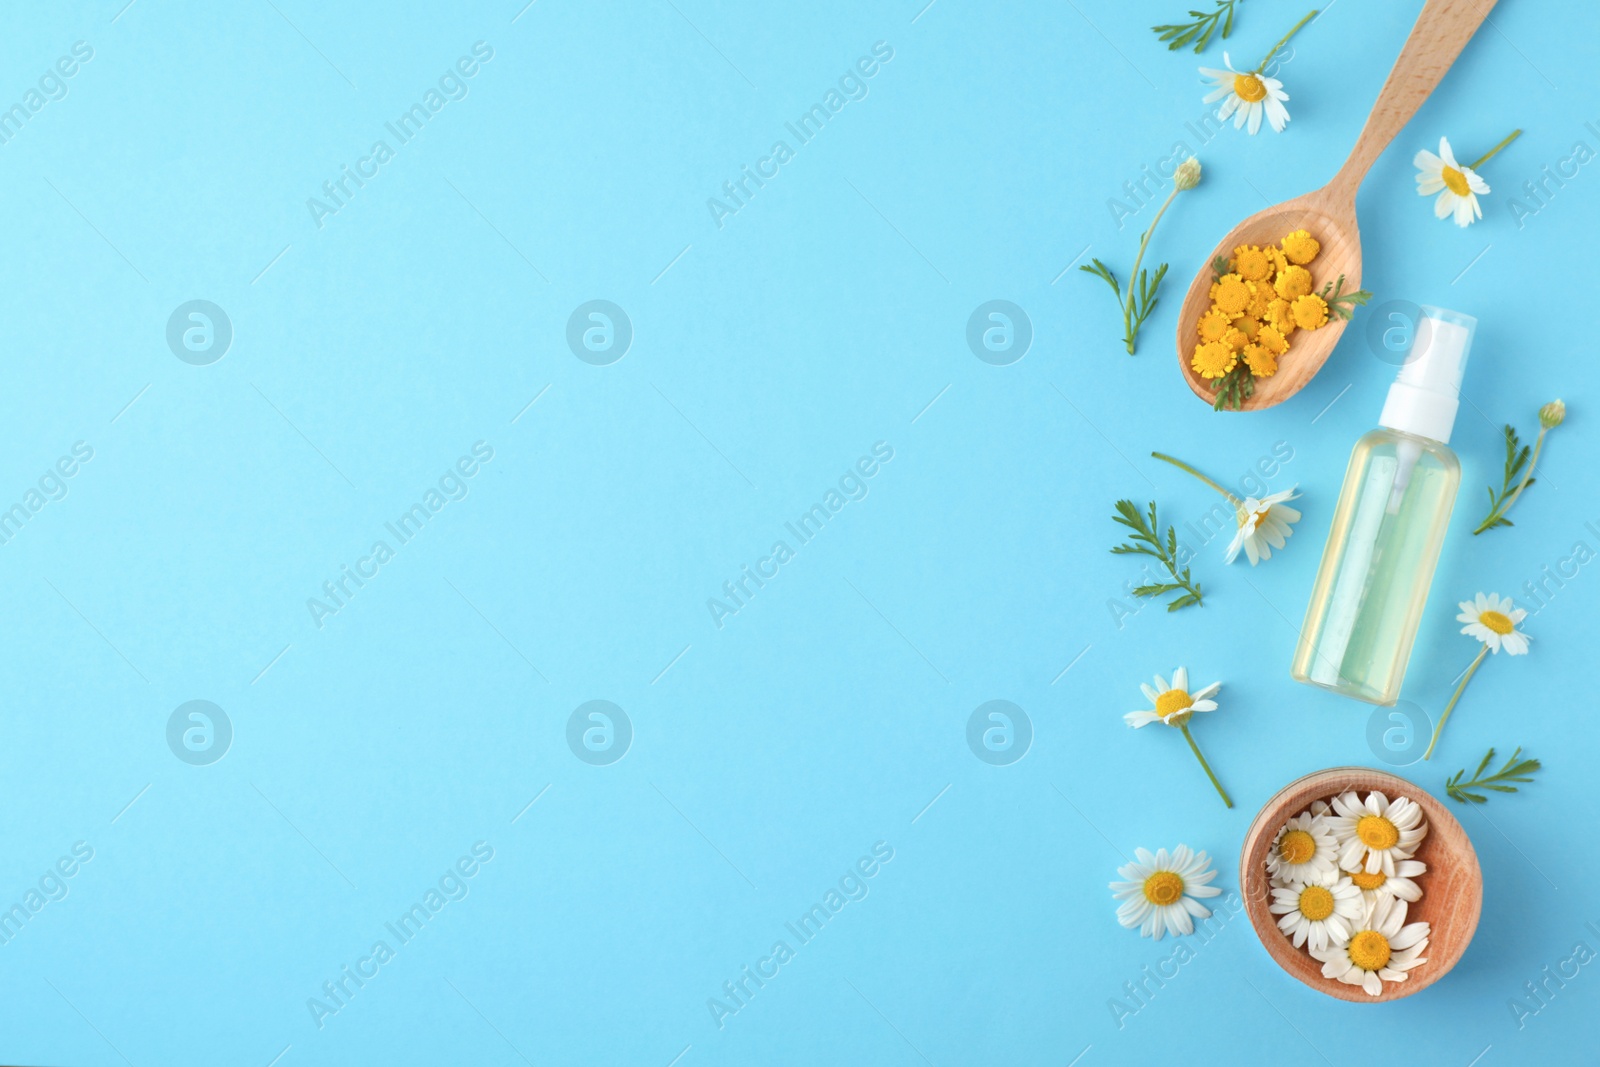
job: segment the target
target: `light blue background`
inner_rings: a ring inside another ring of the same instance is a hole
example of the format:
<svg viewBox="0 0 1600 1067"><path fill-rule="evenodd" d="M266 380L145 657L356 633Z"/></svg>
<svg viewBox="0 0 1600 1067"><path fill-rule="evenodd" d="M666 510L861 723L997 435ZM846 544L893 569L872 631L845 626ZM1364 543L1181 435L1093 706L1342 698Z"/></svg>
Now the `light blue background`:
<svg viewBox="0 0 1600 1067"><path fill-rule="evenodd" d="M1582 567L1529 622L1531 657L1491 659L1466 695L1436 761L1399 770L1442 797L1446 773L1520 744L1547 766L1537 785L1461 816L1482 860L1486 906L1474 944L1447 980L1393 1006L1344 1005L1287 979L1238 916L1120 1030L1107 1002L1173 949L1117 927L1107 883L1135 847L1209 850L1231 892L1245 827L1280 785L1323 766L1384 763L1366 742L1369 708L1294 685L1287 665L1351 444L1375 422L1392 369L1366 341L1367 312L1300 396L1260 415L1217 415L1192 397L1173 365L1172 334L1183 287L1235 219L1323 183L1344 159L1421 2L1340 0L1297 38L1282 70L1294 119L1284 135L1196 137L1206 56L1167 52L1147 29L1186 4L815 3L782 9L702 0L465 3L441 10L254 0L231 6L112 0L6 12L0 105L18 101L80 39L95 55L0 151L5 327L0 507L15 503L78 440L95 455L0 551L5 627L0 902L9 907L79 840L95 855L0 952L0 1061L33 1064L893 1064L1233 1062L1534 1063L1590 1059L1599 976L1588 966L1521 1028L1507 1001L1596 935L1592 691L1596 575ZM1519 226L1508 201L1581 142L1600 150L1594 5L1504 0L1436 94L1369 174L1359 201L1368 288L1383 300L1437 303L1480 318L1456 439L1464 486L1404 694L1434 715L1476 647L1455 631L1455 602L1482 590L1516 594L1597 534L1592 317L1600 170L1589 164ZM1115 498L1155 499L1174 521L1199 517L1215 498L1148 452L1172 451L1233 485L1280 442L1293 452L1270 488L1301 487L1305 516L1287 550L1255 570L1200 549L1204 608L1112 616L1136 562L1109 555ZM1181 140L1203 159L1205 182L1173 206L1150 251L1174 273L1132 359L1103 285L1068 268L1088 251L1126 272L1150 208L1117 230L1106 202ZM495 850L469 887L319 1030L306 1004L479 840ZM478 440L494 460L320 630L305 606ZM494 58L320 230L305 204L480 39ZM880 440L894 459L721 630L705 605ZM722 1029L706 1006L879 840L894 859ZM705 204L881 40L894 58L721 229ZM1224 690L1195 733L1238 804L1225 811L1175 733L1125 728L1140 682L1180 664ZM1415 195L1411 156L1446 134L1468 160L1520 125L1524 137L1486 167L1485 220L1460 232ZM1500 423L1533 433L1537 406L1559 394L1572 406L1509 530L1469 537L1500 470ZM595 298L625 307L636 333L625 359L603 368L577 360L564 339L572 309ZM1036 333L1023 360L997 368L967 350L966 318L991 298L1019 303ZM192 367L166 347L168 315L193 298L225 307L236 333L225 359ZM1025 708L1035 737L1020 763L991 767L966 747L967 716L991 698ZM168 715L194 698L225 708L236 734L221 762L190 767L166 746ZM636 732L620 763L587 765L565 743L567 716L590 698L617 702ZM1302 12L1251 0L1226 47L1250 65Z"/></svg>

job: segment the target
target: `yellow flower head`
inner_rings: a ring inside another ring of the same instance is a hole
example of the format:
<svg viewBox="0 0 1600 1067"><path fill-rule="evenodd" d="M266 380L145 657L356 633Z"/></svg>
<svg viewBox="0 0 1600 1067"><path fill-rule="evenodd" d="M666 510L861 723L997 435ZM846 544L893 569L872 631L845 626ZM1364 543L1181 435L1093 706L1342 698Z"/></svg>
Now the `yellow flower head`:
<svg viewBox="0 0 1600 1067"><path fill-rule="evenodd" d="M1284 355L1290 347L1288 342L1281 331L1270 325L1263 325L1255 339L1259 344L1270 352L1276 357Z"/></svg>
<svg viewBox="0 0 1600 1067"><path fill-rule="evenodd" d="M1280 298L1276 298L1270 302L1266 321L1286 339L1292 334L1296 327L1292 312L1290 301Z"/></svg>
<svg viewBox="0 0 1600 1067"><path fill-rule="evenodd" d="M1197 344L1191 363L1192 368L1204 378L1213 379L1222 377L1236 365L1239 356L1225 340Z"/></svg>
<svg viewBox="0 0 1600 1067"><path fill-rule="evenodd" d="M1262 281L1271 276L1272 266L1271 260L1260 247L1252 245L1240 245L1233 250L1233 270L1242 278L1248 282Z"/></svg>
<svg viewBox="0 0 1600 1067"><path fill-rule="evenodd" d="M1251 301L1247 308L1247 315L1259 320L1266 318L1271 301L1278 295L1267 280L1248 282L1251 293Z"/></svg>
<svg viewBox="0 0 1600 1067"><path fill-rule="evenodd" d="M1275 289L1279 297L1292 301L1311 292L1313 288L1313 280L1310 272L1302 266L1291 265L1276 276Z"/></svg>
<svg viewBox="0 0 1600 1067"><path fill-rule="evenodd" d="M1299 229L1285 236L1281 242L1282 251L1291 263L1303 266L1312 262L1320 251L1320 243L1305 230Z"/></svg>
<svg viewBox="0 0 1600 1067"><path fill-rule="evenodd" d="M1306 294L1295 299L1292 305L1292 311L1295 322L1298 327L1309 330L1318 329L1328 321L1328 306L1322 298L1314 294Z"/></svg>
<svg viewBox="0 0 1600 1067"><path fill-rule="evenodd" d="M1251 339L1236 325L1250 320L1241 318L1226 331L1222 340L1235 352L1241 351Z"/></svg>
<svg viewBox="0 0 1600 1067"><path fill-rule="evenodd" d="M1268 377L1274 374L1277 368L1276 356L1262 344L1253 343L1246 346L1243 351L1243 357L1253 376L1259 378Z"/></svg>
<svg viewBox="0 0 1600 1067"><path fill-rule="evenodd" d="M1211 307L1201 317L1198 324L1198 334L1201 342L1221 341L1230 326L1231 318L1227 313L1216 307Z"/></svg>
<svg viewBox="0 0 1600 1067"><path fill-rule="evenodd" d="M1234 331L1241 334L1246 342L1253 342L1258 340L1258 335L1262 325L1259 320L1247 315L1235 320L1232 324Z"/></svg>
<svg viewBox="0 0 1600 1067"><path fill-rule="evenodd" d="M1247 284L1238 274L1230 273L1222 276L1211 286L1210 297L1216 306L1233 318L1237 318L1244 313L1250 302L1251 294Z"/></svg>
<svg viewBox="0 0 1600 1067"><path fill-rule="evenodd" d="M1276 277L1277 273L1286 269L1290 264L1282 250L1273 244L1262 248L1272 263L1273 269L1268 278Z"/></svg>

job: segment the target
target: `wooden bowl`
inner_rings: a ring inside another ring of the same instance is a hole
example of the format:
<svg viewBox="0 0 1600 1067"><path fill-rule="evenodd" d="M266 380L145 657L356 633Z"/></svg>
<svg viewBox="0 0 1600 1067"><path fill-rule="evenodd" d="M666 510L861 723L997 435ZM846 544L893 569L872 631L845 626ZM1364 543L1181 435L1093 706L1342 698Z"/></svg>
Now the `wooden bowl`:
<svg viewBox="0 0 1600 1067"><path fill-rule="evenodd" d="M1481 910L1482 876L1474 848L1460 824L1438 800L1408 780L1370 768L1346 767L1320 771L1294 781L1269 800L1253 821L1241 850L1239 883L1254 932L1269 954L1284 970L1310 987L1335 998L1362 1003L1393 1001L1419 992L1446 974L1464 953L1476 929ZM1265 862L1275 835L1288 820L1309 808L1314 800L1328 800L1349 790L1363 795L1376 789L1392 800L1405 795L1422 807L1430 829L1414 857L1427 865L1426 873L1417 877L1424 896L1409 907L1407 922L1427 921L1431 929L1424 963L1410 971L1406 982L1384 982L1383 993L1373 998L1360 987L1321 977L1321 964L1282 933L1269 907L1271 892Z"/></svg>

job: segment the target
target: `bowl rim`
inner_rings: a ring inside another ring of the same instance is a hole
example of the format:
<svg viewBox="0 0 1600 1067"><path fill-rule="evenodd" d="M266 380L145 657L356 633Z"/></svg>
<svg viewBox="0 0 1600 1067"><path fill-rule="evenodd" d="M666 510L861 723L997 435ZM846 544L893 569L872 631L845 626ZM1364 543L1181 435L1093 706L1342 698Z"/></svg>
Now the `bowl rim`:
<svg viewBox="0 0 1600 1067"><path fill-rule="evenodd" d="M1471 943L1481 916L1483 874L1469 836L1452 813L1426 789L1391 772L1363 766L1349 765L1313 771L1289 782L1264 803L1251 823L1239 852L1239 885L1256 939L1284 972L1319 993L1354 1003L1385 1003L1415 994L1437 982L1455 966ZM1380 791L1407 796L1422 806L1430 822L1430 834L1442 827L1453 828L1463 846L1459 860L1469 868L1468 918L1448 956L1430 955L1426 972L1405 982L1388 983L1380 996L1368 996L1360 987L1323 979L1309 981L1288 963L1290 958L1304 956L1280 930L1269 909L1265 858L1279 820L1267 816L1314 778L1330 782L1329 792L1307 796L1304 804L1354 788ZM1337 784L1339 779L1354 779L1345 785Z"/></svg>

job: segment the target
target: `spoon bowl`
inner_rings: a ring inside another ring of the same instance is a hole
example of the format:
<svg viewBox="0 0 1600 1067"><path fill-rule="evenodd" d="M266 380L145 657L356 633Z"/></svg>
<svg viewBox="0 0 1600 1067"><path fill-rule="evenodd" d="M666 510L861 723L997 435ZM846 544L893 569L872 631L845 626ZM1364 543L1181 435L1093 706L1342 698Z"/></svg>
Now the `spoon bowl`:
<svg viewBox="0 0 1600 1067"><path fill-rule="evenodd" d="M1303 228L1321 243L1319 254L1310 265L1317 291L1344 274L1344 292L1360 289L1362 260L1355 202L1357 191L1369 168L1437 86L1497 0L1427 0L1350 155L1335 177L1320 189L1258 212L1233 228L1215 248L1189 288L1178 318L1177 353L1181 372L1196 396L1209 403L1216 401L1215 385L1194 371L1190 363L1198 340L1198 321L1210 304L1209 292L1215 276L1211 265L1218 257L1231 258L1233 249L1241 244L1274 245L1287 233ZM1239 410L1259 410L1283 402L1302 389L1321 368L1344 332L1346 321L1330 311L1329 321L1316 331L1296 330L1274 376L1256 379L1254 393L1241 403Z"/></svg>
<svg viewBox="0 0 1600 1067"><path fill-rule="evenodd" d="M1276 246L1282 237L1300 228L1308 231L1322 246L1310 267L1318 290L1343 274L1345 292L1359 290L1362 266L1359 234L1353 197L1344 203L1331 202L1326 188L1266 209L1244 220L1225 236L1207 260L1208 265L1218 257L1231 259L1233 250L1241 245ZM1291 336L1291 349L1282 359L1277 374L1256 380L1254 393L1242 402L1239 410L1255 410L1276 405L1300 390L1321 368L1342 335L1347 321L1330 311L1328 322L1316 331L1298 330ZM1211 304L1209 292L1215 275L1209 267L1194 278L1179 314L1178 341L1180 369L1193 392L1209 403L1216 397L1211 383L1194 371L1189 360L1199 339L1197 329L1199 319Z"/></svg>

